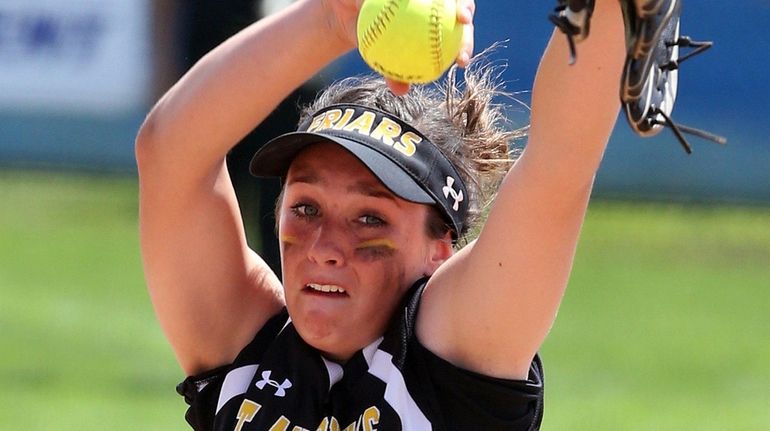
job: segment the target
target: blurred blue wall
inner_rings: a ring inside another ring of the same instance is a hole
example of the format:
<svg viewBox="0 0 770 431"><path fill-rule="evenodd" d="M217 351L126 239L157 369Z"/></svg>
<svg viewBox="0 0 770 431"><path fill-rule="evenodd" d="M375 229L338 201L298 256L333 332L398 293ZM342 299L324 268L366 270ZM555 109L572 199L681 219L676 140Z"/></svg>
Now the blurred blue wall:
<svg viewBox="0 0 770 431"><path fill-rule="evenodd" d="M101 0L97 2L56 2L36 0L0 0L0 165L64 167L105 171L133 170L133 138L150 101L152 66L150 35L150 0Z"/></svg>
<svg viewBox="0 0 770 431"><path fill-rule="evenodd" d="M716 43L711 50L683 64L680 74L679 94L673 116L678 122L725 135L729 142L725 148L694 137L688 138L695 152L687 157L670 131L665 130L655 137L642 139L633 135L621 116L597 178L596 195L604 196L686 200L770 201L770 84L768 78L770 67L770 0L743 0L731 2L712 0L684 1L682 32L698 40L712 40ZM477 1L476 32L477 51L497 41L507 40L507 48L496 51L492 59L507 60L508 68L504 75L509 91L530 91L539 58L552 29L545 17L555 1ZM348 56L341 66L340 75L362 72L367 69L357 56ZM574 109L591 110L590 100ZM515 122L520 125L527 119L522 115L515 115ZM521 99L528 100L528 94L522 94Z"/></svg>
<svg viewBox="0 0 770 431"><path fill-rule="evenodd" d="M697 39L713 39L716 45L705 54L685 63L680 73L679 97L673 117L679 122L727 136L730 143L724 148L691 136L694 154L687 156L668 130L652 138L643 139L632 135L621 116L597 180L596 194L602 196L687 200L770 202L770 86L766 79L770 65L770 38L766 35L770 24L770 0L744 0L733 2L698 0L684 3L683 32ZM0 108L0 164L72 166L100 170L133 170L132 142L136 131L149 104L115 114L24 113ZM504 75L509 91L526 91L530 89L538 61L552 28L545 18L555 1L478 0L477 27L477 51L497 41L508 40L507 46L491 55L493 60L507 61L508 67ZM369 71L354 52L322 73L328 79ZM526 112L514 114L514 122L520 126L526 123ZM589 101L575 109L591 110ZM520 98L528 101L529 95L525 93Z"/></svg>

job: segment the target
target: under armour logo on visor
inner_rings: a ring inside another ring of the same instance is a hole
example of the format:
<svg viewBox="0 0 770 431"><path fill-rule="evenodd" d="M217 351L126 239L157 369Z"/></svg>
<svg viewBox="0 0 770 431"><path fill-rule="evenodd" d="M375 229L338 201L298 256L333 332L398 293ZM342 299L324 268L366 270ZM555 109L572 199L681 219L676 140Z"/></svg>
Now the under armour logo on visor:
<svg viewBox="0 0 770 431"><path fill-rule="evenodd" d="M286 394L286 389L292 388L292 383L288 379L284 379L283 383L279 383L276 381L270 379L271 373L270 369L262 372L262 379L255 384L257 388L261 390L267 385L274 387L276 390L274 395L278 397L284 397Z"/></svg>
<svg viewBox="0 0 770 431"><path fill-rule="evenodd" d="M453 211L458 211L460 202L464 200L463 192L461 189L458 193L453 187L455 180L453 177L447 176L446 181L446 185L442 189L444 196L448 199L450 194L454 200L454 203L452 207Z"/></svg>

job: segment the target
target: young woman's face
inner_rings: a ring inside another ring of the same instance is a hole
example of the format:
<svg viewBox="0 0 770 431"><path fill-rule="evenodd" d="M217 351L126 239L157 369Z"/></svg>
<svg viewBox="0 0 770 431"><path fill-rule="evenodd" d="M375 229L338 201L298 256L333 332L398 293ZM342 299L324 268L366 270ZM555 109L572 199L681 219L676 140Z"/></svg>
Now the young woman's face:
<svg viewBox="0 0 770 431"><path fill-rule="evenodd" d="M426 233L427 206L409 202L395 196L356 158L337 145L324 143L311 146L296 157L289 170L280 207L279 230L286 302L293 323L304 340L333 359L344 360L382 335L393 312L406 290L420 277L431 274L452 252L447 240L430 239Z"/></svg>

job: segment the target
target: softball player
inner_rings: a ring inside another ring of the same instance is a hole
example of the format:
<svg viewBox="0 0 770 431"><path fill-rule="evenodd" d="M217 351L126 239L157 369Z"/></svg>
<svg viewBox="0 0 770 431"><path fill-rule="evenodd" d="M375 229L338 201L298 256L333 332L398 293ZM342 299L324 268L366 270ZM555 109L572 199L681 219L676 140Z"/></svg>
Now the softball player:
<svg viewBox="0 0 770 431"><path fill-rule="evenodd" d="M568 66L569 45L558 36L546 48L535 82L528 145L509 171L508 143L515 134L504 130L501 108L492 103L496 86L489 68L470 66L463 86L458 86L452 73L444 88L432 89L366 78L345 80L328 88L305 112L298 131L272 139L255 155L250 168L254 175L281 177L284 188L275 209L281 246L283 283L246 244L240 213L224 161L227 151L295 88L355 45L355 22L360 0L299 0L281 12L252 25L209 53L156 104L139 133L136 150L140 176L141 243L147 281L156 312L187 378L177 389L190 405L186 418L195 430L538 430L543 412L543 371L537 352L554 320L567 280L594 177L618 112L619 83L626 54L622 13L617 0L601 0L592 10L591 37L581 42L578 64ZM458 247L491 189L497 193L478 237ZM460 0L458 20L471 28L474 3ZM468 66L473 40L468 31L457 63Z"/></svg>

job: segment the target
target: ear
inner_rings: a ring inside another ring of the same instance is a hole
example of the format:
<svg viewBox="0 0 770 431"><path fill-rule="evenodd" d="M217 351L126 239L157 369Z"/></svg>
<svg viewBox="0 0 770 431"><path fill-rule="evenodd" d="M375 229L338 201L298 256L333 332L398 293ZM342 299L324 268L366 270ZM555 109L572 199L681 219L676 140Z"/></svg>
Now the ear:
<svg viewBox="0 0 770 431"><path fill-rule="evenodd" d="M429 247L430 247L426 261L426 270L424 275L431 276L438 268L442 264L452 256L454 252L452 241L451 232L447 232L442 238L431 240Z"/></svg>

